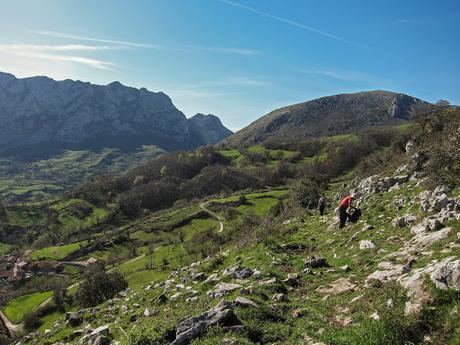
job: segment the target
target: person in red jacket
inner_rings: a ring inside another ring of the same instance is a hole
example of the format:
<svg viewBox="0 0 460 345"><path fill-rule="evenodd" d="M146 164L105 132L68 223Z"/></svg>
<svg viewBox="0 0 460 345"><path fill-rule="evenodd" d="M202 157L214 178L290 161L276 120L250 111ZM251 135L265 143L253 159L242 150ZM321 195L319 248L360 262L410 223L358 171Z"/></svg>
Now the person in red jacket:
<svg viewBox="0 0 460 345"><path fill-rule="evenodd" d="M355 197L354 195L349 195L342 199L339 206L339 228L343 228L345 225L347 218L347 211L349 208L353 208L352 203Z"/></svg>

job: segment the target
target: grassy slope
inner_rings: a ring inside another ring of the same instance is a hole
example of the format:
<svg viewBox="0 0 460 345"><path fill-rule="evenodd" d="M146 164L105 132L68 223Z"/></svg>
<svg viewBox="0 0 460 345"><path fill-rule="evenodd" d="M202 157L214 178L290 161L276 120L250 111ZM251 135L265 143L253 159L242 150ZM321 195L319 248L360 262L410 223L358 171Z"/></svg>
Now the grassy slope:
<svg viewBox="0 0 460 345"><path fill-rule="evenodd" d="M52 196L84 181L90 177L102 173L112 173L125 171L130 168L156 156L163 151L154 146L146 146L138 151L130 154L122 152L116 149L104 149L100 152L84 151L65 151L61 154L42 160L30 162L22 162L6 158L0 159L0 197L17 201L24 201Z"/></svg>
<svg viewBox="0 0 460 345"><path fill-rule="evenodd" d="M29 312L34 310L43 302L47 299L52 296L52 291L47 291L45 292L39 292L23 296L16 298L8 303L8 305L4 308L4 312L11 322L16 323L21 322L24 316Z"/></svg>
<svg viewBox="0 0 460 345"><path fill-rule="evenodd" d="M401 344L402 338L390 339L392 335L396 336L409 325L416 328L417 324L403 317L401 311L404 306L403 293L391 286L362 288L365 278L374 271L387 253L395 251L403 245L404 241L388 241L389 236L399 236L405 239L410 237L409 228L394 228L390 222L395 216L410 212L417 215L421 215L418 205L397 210L392 202L394 195L413 197L419 193L420 188L408 183L403 188L376 197L362 206L364 213L363 219L357 224L352 224L339 231L330 226L336 217L330 208L324 218L316 214L301 213L287 225L279 225L276 237L269 233L263 241L245 248L233 247L216 272L235 264L262 270L263 279L274 277L281 281L290 273L301 272L305 266L303 260L313 255L324 256L332 267L312 270L314 274L300 274L300 286L293 288L281 283L270 286L257 286L253 278L243 285L253 284L254 288L249 297L260 305L259 309L236 308L236 313L244 323L246 331L241 335L227 333L215 328L193 344L216 344L229 337L241 344L251 343L250 339L256 338L263 343L290 344L305 344L306 336L323 341L327 344L379 345L384 344ZM201 283L193 285L193 289L198 290L198 301L191 304L185 302L186 295L164 306L157 307L159 314L153 321L140 319L134 329L129 319L131 313L116 316L121 320L117 323L131 336L132 343L144 339L153 339L156 333L154 325L159 321L160 328L176 325L183 319L208 309L219 301L206 297L206 292L212 288L212 284ZM454 334L460 336L458 319L454 322L448 315L454 306L460 307L460 300L443 298L445 303L435 321L447 328L444 335L451 336L451 341L441 344L456 344ZM339 278L348 278L360 287L354 291L336 295L326 295L316 290ZM155 302L145 302L137 309L133 306L134 300L154 301L163 289L149 291L138 290L139 295L127 304L135 313L142 314L143 308L156 306ZM289 300L271 308L271 296L287 287ZM377 249L366 251L359 250L358 245L361 239L372 240ZM434 257L460 256L460 248L455 248L448 252L435 251ZM360 233L356 241L349 241L352 236L366 224L374 225L375 229ZM303 250L284 250L282 244L295 243L305 245ZM116 339L125 342L125 338L116 325L110 328ZM101 311L92 327L107 323L110 319L102 319L105 314ZM456 232L433 248L440 249L442 245L456 240ZM383 321L372 321L369 316L378 309ZM388 298L393 298L397 306L391 312L386 306ZM301 309L304 318L292 318L293 309ZM352 325L345 327L339 326L345 318L350 318ZM224 298L232 301L240 292L235 292ZM346 264L351 267L350 274L339 268ZM333 187L327 196L331 200L335 191ZM460 230L459 221L449 224ZM206 264L199 268L210 273L216 268L207 271ZM421 266L427 263L422 260L415 265ZM60 339L59 333L49 341ZM152 275L156 281L164 278ZM234 282L230 277L223 281ZM351 302L355 298L359 298L359 302ZM162 255L168 255L166 248ZM171 290L168 295L176 292ZM68 333L67 328L62 334ZM139 281L136 288L141 286Z"/></svg>
<svg viewBox="0 0 460 345"><path fill-rule="evenodd" d="M54 260L58 261L64 259L68 255L77 250L85 243L80 242L59 246L55 246L43 248L35 251L28 258L33 261L38 260Z"/></svg>

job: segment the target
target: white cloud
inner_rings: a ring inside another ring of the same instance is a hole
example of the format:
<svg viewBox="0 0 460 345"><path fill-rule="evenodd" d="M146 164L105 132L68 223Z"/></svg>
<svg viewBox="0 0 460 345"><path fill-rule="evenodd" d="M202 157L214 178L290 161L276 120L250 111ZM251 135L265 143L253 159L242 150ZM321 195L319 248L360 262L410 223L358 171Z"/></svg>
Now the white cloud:
<svg viewBox="0 0 460 345"><path fill-rule="evenodd" d="M25 57L31 59L37 59L51 61L59 61L83 65L102 70L110 70L117 65L116 64L108 61L81 56L60 54L57 52L64 52L73 51L71 52L84 51L105 50L109 47L103 46L71 45L44 45L22 44L0 44L0 53ZM21 68L21 66L17 64L16 68Z"/></svg>
<svg viewBox="0 0 460 345"><path fill-rule="evenodd" d="M195 45L190 45L168 46L146 43L135 42L131 41L117 40L93 37L77 35L52 31L36 31L38 34L52 37L82 41L102 43L115 45L123 47L155 49L160 50L185 51L201 50L219 53L225 53L241 55L256 55L260 54L260 51L248 48L228 47L211 47Z"/></svg>
<svg viewBox="0 0 460 345"><path fill-rule="evenodd" d="M111 50L126 49L126 47L124 46L94 45L71 44L55 45L41 44L43 45L33 44L0 44L0 51L96 51Z"/></svg>
<svg viewBox="0 0 460 345"><path fill-rule="evenodd" d="M98 69L107 70L113 70L113 67L117 65L111 62L95 59L79 56L60 55L44 53L26 52L17 52L18 55L26 56L27 57L40 59L52 61L58 61L75 63L84 65Z"/></svg>
<svg viewBox="0 0 460 345"><path fill-rule="evenodd" d="M124 46L136 48L147 48L160 49L164 49L165 47L158 45L128 41L107 39L85 36L71 34L58 32L54 31L34 31L41 35L75 40L82 41L94 42L111 44Z"/></svg>

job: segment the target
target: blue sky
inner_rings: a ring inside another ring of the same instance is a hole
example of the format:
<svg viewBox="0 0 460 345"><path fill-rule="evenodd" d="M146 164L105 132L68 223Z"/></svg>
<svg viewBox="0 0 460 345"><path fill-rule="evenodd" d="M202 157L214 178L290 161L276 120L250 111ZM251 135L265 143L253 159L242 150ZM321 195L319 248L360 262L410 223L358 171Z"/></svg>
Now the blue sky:
<svg viewBox="0 0 460 345"><path fill-rule="evenodd" d="M167 93L179 109L189 117L198 112L217 114L230 129L237 130L275 108L331 94L374 89L383 89L406 93L430 101L442 98L460 105L460 0L357 1L329 0L318 1L308 0L90 0L0 0L0 70L20 76L45 75L58 79L77 79L103 84L119 79L123 84Z"/></svg>

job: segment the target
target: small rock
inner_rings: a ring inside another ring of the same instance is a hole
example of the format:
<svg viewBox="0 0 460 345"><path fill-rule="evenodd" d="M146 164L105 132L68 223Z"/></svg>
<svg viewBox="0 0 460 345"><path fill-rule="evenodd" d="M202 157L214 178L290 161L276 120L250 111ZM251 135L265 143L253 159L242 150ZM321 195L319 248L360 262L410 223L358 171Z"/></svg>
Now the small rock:
<svg viewBox="0 0 460 345"><path fill-rule="evenodd" d="M258 306L256 303L249 299L242 297L237 297L234 302L235 305L239 307L245 308L250 307L258 308Z"/></svg>
<svg viewBox="0 0 460 345"><path fill-rule="evenodd" d="M305 262L306 265L312 268L329 267L329 266L326 259L322 257L318 257L312 256Z"/></svg>
<svg viewBox="0 0 460 345"><path fill-rule="evenodd" d="M349 265L345 265L341 267L340 267L342 271L346 272L350 272L351 270L350 266Z"/></svg>
<svg viewBox="0 0 460 345"><path fill-rule="evenodd" d="M292 310L292 317L295 318L301 318L305 317L307 313L305 309L297 309L299 308Z"/></svg>
<svg viewBox="0 0 460 345"><path fill-rule="evenodd" d="M380 317L378 313L377 312L376 310L374 313L370 315L370 319L371 318L377 321L380 320Z"/></svg>
<svg viewBox="0 0 460 345"><path fill-rule="evenodd" d="M272 302L274 303L287 302L289 300L286 294L280 293L276 293L272 298Z"/></svg>
<svg viewBox="0 0 460 345"><path fill-rule="evenodd" d="M359 249L362 250L374 249L375 248L375 244L372 241L368 240L361 240L359 244Z"/></svg>

